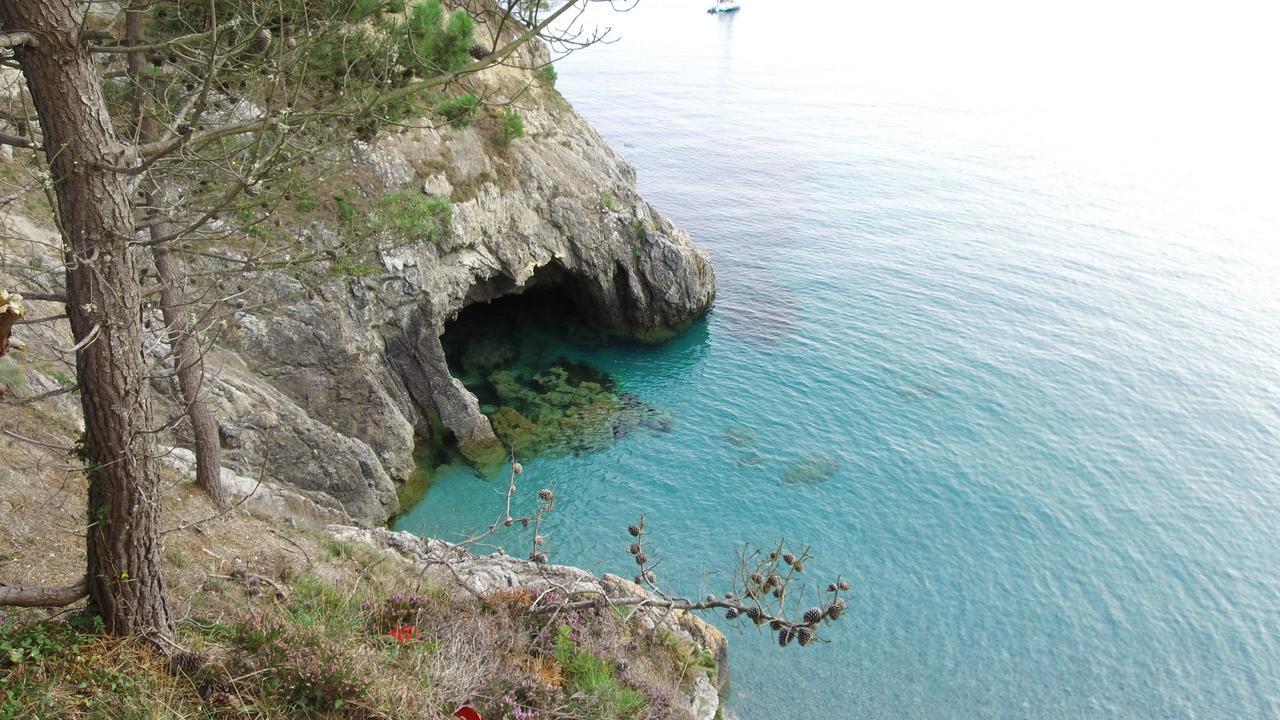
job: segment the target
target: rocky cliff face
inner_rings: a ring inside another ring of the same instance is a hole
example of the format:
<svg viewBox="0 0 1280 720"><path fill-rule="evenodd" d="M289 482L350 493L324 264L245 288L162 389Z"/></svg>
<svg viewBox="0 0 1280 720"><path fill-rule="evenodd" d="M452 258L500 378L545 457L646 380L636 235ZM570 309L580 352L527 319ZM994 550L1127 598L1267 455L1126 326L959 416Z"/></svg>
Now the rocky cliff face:
<svg viewBox="0 0 1280 720"><path fill-rule="evenodd" d="M370 143L355 142L341 178L350 178L352 192L367 198L405 189L451 199L451 232L436 242L383 231L378 267L357 277L335 277L320 284L304 284L285 272L257 272L238 279L234 301L240 305L211 361L221 372L208 383L223 427L227 463L250 477L264 467L268 476L302 489L331 496L357 523L378 524L397 511L396 486L412 474L415 439L444 430L476 462L504 454L476 400L450 372L439 340L445 324L464 308L541 285L556 285L587 317L622 336L655 341L676 333L708 309L714 297L714 275L707 257L688 236L635 194L635 173L557 93L524 71L497 67L472 80L477 94L498 102L515 96L526 134L510 144L495 142L490 128L437 125L384 134ZM323 244L333 232L332 219L314 215L297 229L309 244ZM544 50L531 47L523 64L537 66Z"/></svg>
<svg viewBox="0 0 1280 720"><path fill-rule="evenodd" d="M523 120L524 136L507 143L497 136L496 110L481 110L482 122L469 127L452 127L441 118L425 118L418 128L386 132L369 142L355 141L335 153L336 171L317 181L316 191L371 202L390 193L419 193L451 201L450 228L441 238L415 237L405 230L381 229L365 240L381 249L370 266L348 273L336 262L313 264L306 279L285 269L238 273L222 293L234 311L215 330L207 388L221 426L225 463L240 474L283 482L334 504L357 522L376 525L398 511L396 487L414 472L413 452L418 439L445 432L475 462L505 455L476 400L451 373L439 340L445 324L466 307L541 286L557 286L586 317L624 337L654 342L675 334L708 309L716 292L712 265L691 239L636 194L634 172L544 79L527 70L498 66L466 79L467 89L495 108L511 103ZM322 251L338 243L344 228L330 207L289 217L283 230L309 251ZM18 216L27 229L5 242L4 250L17 261L56 266L50 245L27 242L35 226ZM545 64L546 48L529 45L513 61L522 68ZM14 99L22 92L20 77L6 69L0 83L0 97ZM164 343L158 331L149 341L159 358ZM30 285L20 277L5 278L0 267L0 279L15 287ZM224 229L238 231L234 219L225 218Z"/></svg>

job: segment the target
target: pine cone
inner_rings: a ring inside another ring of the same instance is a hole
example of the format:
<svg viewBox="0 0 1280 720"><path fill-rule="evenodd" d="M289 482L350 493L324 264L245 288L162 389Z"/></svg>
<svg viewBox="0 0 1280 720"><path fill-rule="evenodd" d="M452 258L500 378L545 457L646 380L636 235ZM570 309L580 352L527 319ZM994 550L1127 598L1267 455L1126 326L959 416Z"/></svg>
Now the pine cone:
<svg viewBox="0 0 1280 720"><path fill-rule="evenodd" d="M198 653L188 652L179 652L170 658L169 663L169 670L171 674L182 676L194 676L204 665L206 661L204 657Z"/></svg>
<svg viewBox="0 0 1280 720"><path fill-rule="evenodd" d="M795 628L796 638L800 646L808 646L812 641L814 636L810 628L806 627Z"/></svg>
<svg viewBox="0 0 1280 720"><path fill-rule="evenodd" d="M210 704L216 704L228 700L231 692L231 687L225 683L219 682L213 682L205 685L200 688L200 696L203 701Z"/></svg>
<svg viewBox="0 0 1280 720"><path fill-rule="evenodd" d="M630 546L629 551L631 555L637 555L641 553L642 548L639 542L633 542Z"/></svg>
<svg viewBox="0 0 1280 720"><path fill-rule="evenodd" d="M540 490L538 494L540 499L545 502L550 502L554 497L554 492L549 487L544 489Z"/></svg>
<svg viewBox="0 0 1280 720"><path fill-rule="evenodd" d="M641 566L645 565L648 561L648 557L644 552L640 552L635 556L635 560L637 564Z"/></svg>
<svg viewBox="0 0 1280 720"><path fill-rule="evenodd" d="M826 616L832 620L837 620L844 612L846 608L846 604L844 600L838 600L826 609Z"/></svg>
<svg viewBox="0 0 1280 720"><path fill-rule="evenodd" d="M791 642L793 633L792 629L788 627L785 627L778 631L778 642L780 646L785 647Z"/></svg>
<svg viewBox="0 0 1280 720"><path fill-rule="evenodd" d="M795 560L794 554L789 553L785 553L782 557L783 560L787 565L791 565Z"/></svg>
<svg viewBox="0 0 1280 720"><path fill-rule="evenodd" d="M258 54L265 52L269 48L272 38L272 34L270 30L266 28L261 28L255 35L251 42L250 48L253 53Z"/></svg>
<svg viewBox="0 0 1280 720"><path fill-rule="evenodd" d="M636 524L628 525L628 532L631 536L636 537L640 536L641 532L640 526Z"/></svg>
<svg viewBox="0 0 1280 720"><path fill-rule="evenodd" d="M726 610L725 617L728 620L732 620L736 619L740 615L739 611L735 608L730 608Z"/></svg>
<svg viewBox="0 0 1280 720"><path fill-rule="evenodd" d="M845 591L849 590L850 586L847 581L841 581L839 584L839 589Z"/></svg>
<svg viewBox="0 0 1280 720"><path fill-rule="evenodd" d="M813 607L807 610L806 610L803 616L804 622L808 624L815 624L821 621L823 617L823 610L817 607Z"/></svg>
<svg viewBox="0 0 1280 720"><path fill-rule="evenodd" d="M486 58L490 55L489 49L483 45L476 43L478 44L473 44L468 48L468 52L475 60L482 60Z"/></svg>

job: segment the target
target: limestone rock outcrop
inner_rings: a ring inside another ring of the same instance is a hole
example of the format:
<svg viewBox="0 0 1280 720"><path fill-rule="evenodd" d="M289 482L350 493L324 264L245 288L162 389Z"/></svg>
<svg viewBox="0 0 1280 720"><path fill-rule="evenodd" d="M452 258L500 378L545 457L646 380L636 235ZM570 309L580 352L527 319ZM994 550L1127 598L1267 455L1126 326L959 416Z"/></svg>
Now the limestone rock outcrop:
<svg viewBox="0 0 1280 720"><path fill-rule="evenodd" d="M232 243L220 251L222 258L191 261L191 276L214 278L221 286L198 290L201 297L220 297L221 311L208 330L206 394L220 423L224 465L246 477L260 476L327 499L360 524L379 524L399 511L396 489L414 473L413 453L419 439L443 433L477 464L506 455L476 399L450 371L440 339L447 323L468 306L542 286L555 286L584 316L619 336L653 342L676 334L710 308L716 289L710 260L687 235L637 195L634 171L556 92L530 70L548 60L544 46L526 46L512 67L496 67L468 77L469 89L496 106L513 99L523 120L523 137L503 139L492 115L464 128L428 116L419 127L387 131L368 141L353 139L324 162L328 175L315 177L314 193L336 195L373 207L385 197L448 198L448 227L428 238L400 226L344 225L332 203L290 215L273 229L285 245L327 260L290 266L288 262L257 266ZM148 350L163 363L167 344L158 315L151 322ZM334 249L356 244L367 250L356 272L343 265ZM216 220L231 236L242 230L231 217ZM228 273L227 257L245 260Z"/></svg>
<svg viewBox="0 0 1280 720"><path fill-rule="evenodd" d="M366 198L399 191L451 196L451 231L436 241L385 233L378 239L380 268L354 277L333 277L317 289L276 270L248 273L234 289L241 305L212 359L224 371L211 387L224 428L229 463L247 476L265 462L273 479L334 497L357 523L377 524L396 512L395 487L412 473L414 439L445 429L467 456L478 462L504 454L474 396L451 374L439 339L445 327L463 308L542 285L556 285L586 317L623 337L653 341L674 335L710 308L716 283L709 259L686 234L636 195L634 170L552 89L535 84L519 101L527 135L508 144L496 144L483 127L423 127L387 134L369 143L356 142L346 175ZM528 86L531 74L499 67L476 79L496 96ZM334 231L320 219L300 229L306 242L322 246Z"/></svg>

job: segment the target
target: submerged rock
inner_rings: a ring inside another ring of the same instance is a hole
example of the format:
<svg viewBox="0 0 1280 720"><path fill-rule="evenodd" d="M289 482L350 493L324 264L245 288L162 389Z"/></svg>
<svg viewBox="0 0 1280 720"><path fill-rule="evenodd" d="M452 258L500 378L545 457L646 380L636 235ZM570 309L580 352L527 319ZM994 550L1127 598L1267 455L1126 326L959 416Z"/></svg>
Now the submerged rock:
<svg viewBox="0 0 1280 720"><path fill-rule="evenodd" d="M831 455L811 455L791 465L784 473L782 479L785 484L815 484L827 481L839 470L839 462Z"/></svg>
<svg viewBox="0 0 1280 720"><path fill-rule="evenodd" d="M756 439L756 434L754 430L748 427L742 426L736 426L726 429L721 433L721 437L732 446L740 448L744 448L753 445Z"/></svg>
<svg viewBox="0 0 1280 720"><path fill-rule="evenodd" d="M673 424L669 415L645 403L634 395L616 392L611 378L589 366L562 359L555 364L535 373L513 369L498 370L490 375L488 385L476 391L493 398L500 404L489 417L500 440L518 456L580 454L604 449L617 440L637 431L667 432Z"/></svg>

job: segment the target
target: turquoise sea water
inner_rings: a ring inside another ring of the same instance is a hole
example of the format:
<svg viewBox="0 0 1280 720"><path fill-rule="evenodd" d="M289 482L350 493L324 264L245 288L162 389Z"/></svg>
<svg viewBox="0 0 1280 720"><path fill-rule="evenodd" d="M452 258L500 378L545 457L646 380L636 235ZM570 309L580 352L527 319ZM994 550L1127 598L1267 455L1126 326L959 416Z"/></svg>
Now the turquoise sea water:
<svg viewBox="0 0 1280 720"><path fill-rule="evenodd" d="M547 527L553 561L633 575L624 527L646 512L669 588L695 595L723 589L718 576L741 543L781 539L815 546L814 575L846 574L854 582L850 615L818 647L778 649L770 635L731 631L733 708L744 718L1280 718L1280 194L1277 108L1268 82L1280 58L1265 29L1276 24L1245 6L1191 12L1166 3L1117 8L1097 3L1047 11L1001 2L958 7L910 1L887 9L820 1L804 4L746 0L737 17L708 17L697 2L647 0L624 17L593 11L589 19L618 26L621 41L560 63L561 92L638 168L642 192L711 252L721 281L717 308L679 340L657 348L602 345L590 336L543 325L527 341L546 357L563 355L610 373L621 389L670 414L670 430L630 433L602 452L527 460L520 501L553 484L562 498ZM501 486L454 467L397 526L448 538L487 525L501 512ZM784 483L789 468L815 458L836 471L822 483Z"/></svg>

